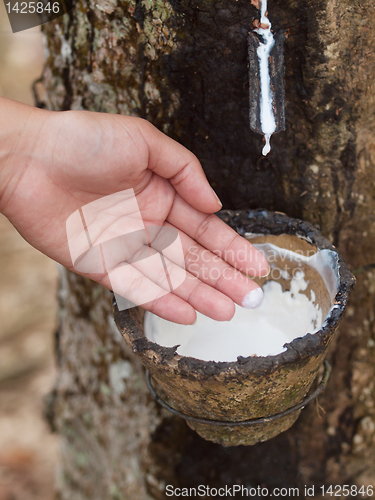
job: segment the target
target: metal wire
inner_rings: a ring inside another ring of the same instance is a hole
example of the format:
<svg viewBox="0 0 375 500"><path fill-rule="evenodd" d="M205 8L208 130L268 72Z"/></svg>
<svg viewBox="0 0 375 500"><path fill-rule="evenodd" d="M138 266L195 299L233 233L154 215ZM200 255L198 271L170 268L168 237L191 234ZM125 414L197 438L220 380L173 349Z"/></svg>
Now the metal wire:
<svg viewBox="0 0 375 500"><path fill-rule="evenodd" d="M185 414L168 405L163 399L159 397L152 385L151 380L151 376L148 370L146 370L146 382L149 390L156 401L157 402L171 413L189 421L216 426L224 426L237 427L258 425L274 421L288 415L303 408L320 394L326 386L331 372L331 367L328 361L324 360L324 364L325 370L322 379L317 388L311 395L306 397L302 402L282 412L266 417L259 418L241 421L223 421L200 418Z"/></svg>

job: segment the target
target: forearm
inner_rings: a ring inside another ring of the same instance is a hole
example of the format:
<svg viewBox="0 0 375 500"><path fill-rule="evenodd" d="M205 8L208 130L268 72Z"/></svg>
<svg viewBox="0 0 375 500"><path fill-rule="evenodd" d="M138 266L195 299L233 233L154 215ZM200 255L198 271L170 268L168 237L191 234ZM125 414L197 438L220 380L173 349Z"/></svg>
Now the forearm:
<svg viewBox="0 0 375 500"><path fill-rule="evenodd" d="M38 109L6 98L0 97L0 212L4 210L24 173L36 144L45 112Z"/></svg>

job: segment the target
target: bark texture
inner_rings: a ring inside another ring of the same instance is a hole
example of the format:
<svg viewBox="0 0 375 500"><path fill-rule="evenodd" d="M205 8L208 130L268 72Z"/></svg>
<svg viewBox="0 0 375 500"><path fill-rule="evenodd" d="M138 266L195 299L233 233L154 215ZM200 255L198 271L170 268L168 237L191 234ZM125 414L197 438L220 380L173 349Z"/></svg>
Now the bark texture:
<svg viewBox="0 0 375 500"><path fill-rule="evenodd" d="M60 480L60 500L164 498L164 484L180 486L242 484L249 486L298 486L306 484L375 484L375 153L375 79L375 6L372 0L269 0L269 17L275 30L285 29L286 131L273 136L271 153L266 159L261 156L262 138L249 130L248 101L247 34L258 12L250 0L81 0L69 14L45 25L47 64L43 75L49 109L82 109L142 116L192 150L200 158L209 179L227 209L266 207L318 224L323 234L337 247L357 276L357 285L338 337L329 350L333 371L327 390L318 402L326 412L320 415L313 406L306 408L292 429L265 443L251 447L225 448L202 440L181 421L167 415L153 404L143 381L142 368L115 331L110 306L110 294L84 279L62 272L61 321L57 340L61 371L51 406L51 418L64 441Z"/></svg>

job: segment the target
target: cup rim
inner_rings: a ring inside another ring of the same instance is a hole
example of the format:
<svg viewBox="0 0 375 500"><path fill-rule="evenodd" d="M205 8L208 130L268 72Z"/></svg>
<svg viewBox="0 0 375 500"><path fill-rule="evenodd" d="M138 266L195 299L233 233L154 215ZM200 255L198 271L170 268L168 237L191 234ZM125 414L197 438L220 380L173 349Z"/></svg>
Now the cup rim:
<svg viewBox="0 0 375 500"><path fill-rule="evenodd" d="M348 268L344 260L335 247L323 236L318 228L310 223L296 218L292 218L281 212L274 212L262 209L248 210L221 210L217 215L243 237L246 233L254 233L268 235L280 235L284 234L297 236L316 246L318 250L328 249L336 253L338 258L338 288L333 304L320 329L314 333L308 333L302 337L295 338L291 342L284 344L286 351L272 356L254 356L246 357L238 356L237 361L225 362L207 361L180 355L176 351L177 347L164 347L149 340L145 337L142 326L136 321L134 313L128 310L124 311L119 311L115 302L113 306L115 321L117 326L134 353L138 354L148 369L155 367L161 363L167 371L171 370L180 375L196 379L205 379L212 376L237 377L246 376L249 372L263 375L274 371L282 365L306 363L312 357L319 357L326 352L341 319L348 300L349 292L355 283L355 278ZM133 324L134 328L125 327L129 324L129 318Z"/></svg>

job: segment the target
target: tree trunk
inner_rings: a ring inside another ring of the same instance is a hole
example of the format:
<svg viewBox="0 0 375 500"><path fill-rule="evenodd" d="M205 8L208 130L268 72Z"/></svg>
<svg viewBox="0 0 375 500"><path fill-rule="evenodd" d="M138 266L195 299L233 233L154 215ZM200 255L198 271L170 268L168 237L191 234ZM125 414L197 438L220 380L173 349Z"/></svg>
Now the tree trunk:
<svg viewBox="0 0 375 500"><path fill-rule="evenodd" d="M374 105L375 101L375 3L370 0L269 0L269 17L275 30L285 29L286 131L273 136L270 156L261 157L262 137L249 130L247 35L259 13L249 0L123 0L98 0L94 2L83 0L67 15L45 25L47 64L43 75L49 109L82 109L142 116L193 151L201 161L209 179L227 209L262 208L281 211L320 226L321 231L337 247L358 278L339 336L329 352L333 372L325 393L319 399L320 413L314 404L306 408L293 428L270 441L249 447L226 448L200 439L185 423L156 406L145 385L142 366L125 345L113 322L108 290L63 270L60 293L61 320L57 336L57 348L60 370L51 409L51 417L64 442L58 495L61 500L165 498L165 484L187 487L205 484L214 487L233 484L269 487L300 487L300 498L304 498L304 485L315 485L315 496L319 498L321 484L375 485L375 167Z"/></svg>

